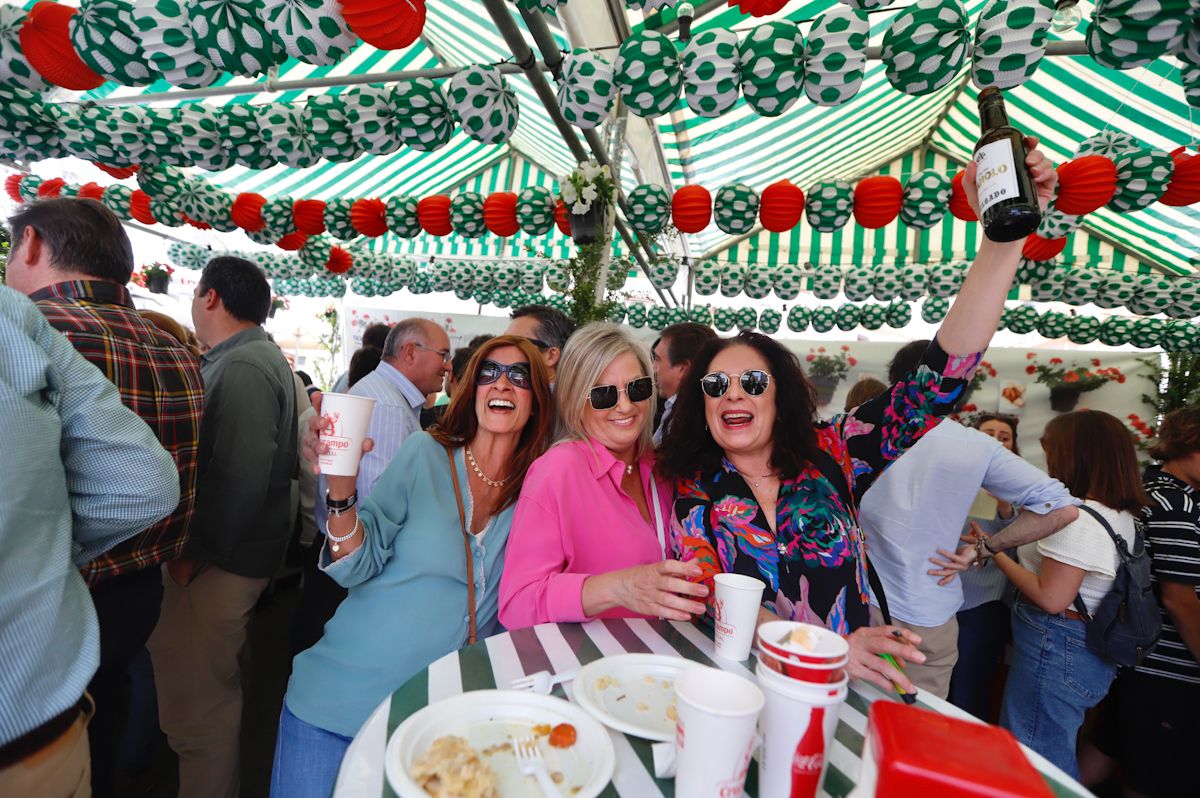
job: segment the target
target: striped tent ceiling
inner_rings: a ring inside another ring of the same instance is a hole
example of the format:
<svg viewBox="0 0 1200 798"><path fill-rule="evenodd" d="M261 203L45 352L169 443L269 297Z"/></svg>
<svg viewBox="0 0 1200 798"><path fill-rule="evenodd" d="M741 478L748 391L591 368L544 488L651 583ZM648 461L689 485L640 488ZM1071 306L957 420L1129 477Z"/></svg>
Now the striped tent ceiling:
<svg viewBox="0 0 1200 798"><path fill-rule="evenodd" d="M759 190L784 177L805 188L822 179L856 179L881 172L902 177L916 168L937 167L953 174L969 156L979 132L976 95L966 69L943 89L924 97L909 97L890 87L881 61L870 61L859 95L838 108L819 107L803 99L778 119L760 117L742 100L728 113L713 119L695 116L681 100L673 112L648 124L630 116L622 181L627 190L640 182L701 184L713 191L726 183L744 182ZM429 154L404 149L389 156L365 155L350 163L324 163L301 170L278 166L260 172L239 167L204 176L227 190L296 197L425 195L467 189L485 191L554 184L554 176L570 169L575 160L524 74L507 76L520 99L520 122L509 142L485 146L457 131L447 146ZM1165 57L1140 70L1118 71L1099 67L1089 56L1048 57L1030 82L1006 94L1013 124L1041 138L1048 156L1057 162L1069 158L1082 138L1106 128L1131 134L1145 144L1167 150L1196 141L1196 129L1182 92L1179 62ZM733 239L712 226L687 240L689 255L723 258L853 263L971 257L975 232L948 217L936 227L921 234L897 222L878 232L849 225L838 233L821 236L804 225L783 236L763 233ZM363 43L335 67L315 67L291 59L278 68L277 81L508 61L512 55L480 0L429 1L422 39L403 51L379 51ZM1134 214L1117 214L1104 209L1087 217L1062 260L1182 274L1200 268L1200 210L1156 205ZM534 249L556 257L570 255L571 244L555 230L543 239L396 238L389 234L373 245L388 252L503 257L526 256ZM558 45L603 48L610 61L622 36L605 0L573 0L548 19ZM772 19L791 19L807 31L808 23L838 0L793 0L775 17L752 18L722 4L699 3L693 34L711 27L745 31ZM213 104L301 101L315 92L340 92L334 87L300 92L244 93L201 100ZM635 30L672 23L672 9L649 15L627 10L621 0L606 0L624 16L620 26ZM162 81L141 89L108 84L82 97L135 96L171 91ZM871 12L871 45L879 45L893 18L908 2ZM1079 5L1086 21L1064 38L1081 39L1094 5L1084 0ZM973 23L987 0L963 0ZM514 6L507 4L524 37L538 50ZM232 86L263 81L225 76L218 82Z"/></svg>

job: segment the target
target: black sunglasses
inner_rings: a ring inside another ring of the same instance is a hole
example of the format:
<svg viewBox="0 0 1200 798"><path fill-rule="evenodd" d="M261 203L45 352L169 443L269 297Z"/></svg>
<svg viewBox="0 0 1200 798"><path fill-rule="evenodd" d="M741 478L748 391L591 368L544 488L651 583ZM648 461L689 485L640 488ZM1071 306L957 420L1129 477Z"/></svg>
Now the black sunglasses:
<svg viewBox="0 0 1200 798"><path fill-rule="evenodd" d="M546 351L553 348L549 343L537 338L526 337L525 339L534 346L541 351Z"/></svg>
<svg viewBox="0 0 1200 798"><path fill-rule="evenodd" d="M738 377L742 390L747 394L753 396L760 396L766 391L770 383L771 375L761 370L751 369L734 376ZM711 398L719 398L727 392L731 384L732 376L724 372L712 372L703 376L700 381L703 392Z"/></svg>
<svg viewBox="0 0 1200 798"><path fill-rule="evenodd" d="M477 386L487 385L497 382L502 376L507 375L509 381L514 387L528 390L531 386L531 371L529 365L525 363L514 363L506 365L490 360L485 360L481 364L477 373L475 382Z"/></svg>
<svg viewBox="0 0 1200 798"><path fill-rule="evenodd" d="M640 402L648 400L653 392L653 380L649 377L640 377L629 382L625 388L619 388L615 385L603 385L592 388L589 392L589 401L594 410L605 410L613 408L617 405L620 392L626 393L630 402Z"/></svg>

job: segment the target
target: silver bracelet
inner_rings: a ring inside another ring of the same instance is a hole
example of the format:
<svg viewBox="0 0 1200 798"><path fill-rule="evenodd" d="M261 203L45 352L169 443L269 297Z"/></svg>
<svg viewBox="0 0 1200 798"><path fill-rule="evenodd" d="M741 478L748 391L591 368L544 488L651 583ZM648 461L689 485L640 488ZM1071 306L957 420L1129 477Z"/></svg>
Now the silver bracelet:
<svg viewBox="0 0 1200 798"><path fill-rule="evenodd" d="M339 537L332 532L327 521L326 528L327 537L332 543L331 550L336 553L340 551L340 543L347 541L354 537L361 527L361 519L356 513L355 524L348 534Z"/></svg>

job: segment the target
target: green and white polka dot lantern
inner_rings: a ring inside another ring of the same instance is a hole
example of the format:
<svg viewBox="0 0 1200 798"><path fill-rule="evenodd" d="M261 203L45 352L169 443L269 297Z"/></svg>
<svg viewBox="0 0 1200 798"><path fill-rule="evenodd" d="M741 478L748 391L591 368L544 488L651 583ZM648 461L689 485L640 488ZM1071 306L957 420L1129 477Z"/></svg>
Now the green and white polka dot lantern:
<svg viewBox="0 0 1200 798"><path fill-rule="evenodd" d="M643 184L635 188L628 197L629 219L630 225L641 235L654 236L659 234L671 218L671 197L665 188L650 184ZM550 215L553 222L553 208Z"/></svg>
<svg viewBox="0 0 1200 798"><path fill-rule="evenodd" d="M522 273L521 282L521 289L528 294L540 295L543 289L546 266L543 261L535 260L525 262Z"/></svg>
<svg viewBox="0 0 1200 798"><path fill-rule="evenodd" d="M265 28L260 0L189 0L188 10L192 33L197 51L212 63L225 71L248 77L265 73L268 69L284 60L282 51L276 49L275 43Z"/></svg>
<svg viewBox="0 0 1200 798"><path fill-rule="evenodd" d="M1101 321L1095 317L1087 316L1074 316L1069 319L1067 335L1070 341L1078 345L1085 345L1093 342L1098 338L1101 327Z"/></svg>
<svg viewBox="0 0 1200 798"><path fill-rule="evenodd" d="M471 264L473 287L478 290L482 289L491 292L496 288L496 276L494 268L494 264L486 261L476 261Z"/></svg>
<svg viewBox="0 0 1200 798"><path fill-rule="evenodd" d="M130 86L144 86L153 82L160 76L142 47L134 26L132 5L125 0L81 0L78 12L71 16L69 23L69 34L75 52L91 69L108 80Z"/></svg>
<svg viewBox="0 0 1200 798"><path fill-rule="evenodd" d="M455 232L467 238L479 238L488 232L484 219L483 212L484 196L476 192L460 192L452 198L451 207L451 223Z"/></svg>
<svg viewBox="0 0 1200 798"><path fill-rule="evenodd" d="M796 102L803 90L805 69L804 56L804 38L797 24L787 20L767 22L756 27L744 37L739 46L739 56L741 67L742 91L748 104L761 116L774 117L783 113Z"/></svg>
<svg viewBox="0 0 1200 798"><path fill-rule="evenodd" d="M751 265L747 274L743 289L747 297L751 299L764 299L770 295L774 285L774 268L768 263L757 263Z"/></svg>
<svg viewBox="0 0 1200 798"><path fill-rule="evenodd" d="M578 48L565 58L562 67L562 77L557 94L558 108L567 122L582 129L593 129L607 118L614 102L616 90L614 69L607 59L597 53L582 48Z"/></svg>
<svg viewBox="0 0 1200 798"><path fill-rule="evenodd" d="M457 299L464 301L477 301L475 292L473 288L469 286L456 286L454 289L454 293ZM488 299L490 302L490 295Z"/></svg>
<svg viewBox="0 0 1200 798"><path fill-rule="evenodd" d="M710 306L702 306L696 305L691 308L688 314L688 320L694 323L701 324L705 326L711 326L713 321L713 312Z"/></svg>
<svg viewBox="0 0 1200 798"><path fill-rule="evenodd" d="M1046 275L1044 279L1031 283L1030 300L1036 302L1052 302L1061 300L1066 283L1066 270L1057 267Z"/></svg>
<svg viewBox="0 0 1200 798"><path fill-rule="evenodd" d="M414 270L414 271L408 283L408 290L415 295L424 295L432 292L432 282L430 272L423 268Z"/></svg>
<svg viewBox="0 0 1200 798"><path fill-rule="evenodd" d="M1126 307L1133 313L1147 316L1165 312L1170 308L1174 300L1174 282L1163 275L1139 275L1136 279L1136 293L1126 303Z"/></svg>
<svg viewBox="0 0 1200 798"><path fill-rule="evenodd" d="M192 269L197 267L193 265L197 255L196 251L202 249L194 245L176 241L172 242L168 245L167 256L169 261L177 267ZM200 264L200 269L204 265Z"/></svg>
<svg viewBox="0 0 1200 798"><path fill-rule="evenodd" d="M464 293L469 297L474 287L474 271L470 263L463 261L453 263L451 270L451 281L453 288L456 292Z"/></svg>
<svg viewBox="0 0 1200 798"><path fill-rule="evenodd" d="M350 218L350 210L355 200L351 198L335 197L326 201L323 214L325 224L328 234L334 238L343 241L348 241L360 235L352 224Z"/></svg>
<svg viewBox="0 0 1200 798"><path fill-rule="evenodd" d="M343 98L337 95L322 95L312 95L306 101L303 114L306 132L312 144L314 152L326 160L337 162L347 162L356 159L361 153L352 134Z"/></svg>
<svg viewBox="0 0 1200 798"><path fill-rule="evenodd" d="M621 324L626 320L626 306L619 302L613 302L609 307L606 318L610 323Z"/></svg>
<svg viewBox="0 0 1200 798"><path fill-rule="evenodd" d="M1159 150L1142 148L1123 152L1114 159L1117 169L1117 188L1115 194L1106 207L1117 212L1126 213L1146 208L1155 202L1163 195L1174 173L1174 162L1169 153Z"/></svg>
<svg viewBox="0 0 1200 798"><path fill-rule="evenodd" d="M736 311L736 324L739 330L752 331L758 326L758 312L755 308L749 307L742 307Z"/></svg>
<svg viewBox="0 0 1200 798"><path fill-rule="evenodd" d="M966 269L964 264L957 262L929 265L927 276L927 291L931 297L948 298L955 296L960 289L965 278Z"/></svg>
<svg viewBox="0 0 1200 798"><path fill-rule="evenodd" d="M900 294L902 282L901 273L901 267L891 264L879 264L874 267L873 272L872 294L875 299L881 302L887 303L896 299Z"/></svg>
<svg viewBox="0 0 1200 798"><path fill-rule="evenodd" d="M930 296L922 303L921 310L922 319L927 323L933 324L939 323L944 319L949 307L949 300L943 297L935 296Z"/></svg>
<svg viewBox="0 0 1200 798"><path fill-rule="evenodd" d="M340 3L335 0L262 0L266 29L279 49L283 50L288 56L312 65L326 66L341 62L358 43L358 37L350 31L342 15Z"/></svg>
<svg viewBox="0 0 1200 798"><path fill-rule="evenodd" d="M1068 334L1070 317L1059 311L1050 310L1043 313L1038 321L1037 329L1040 335L1048 339L1062 338Z"/></svg>
<svg viewBox="0 0 1200 798"><path fill-rule="evenodd" d="M1134 321L1129 337L1129 343L1139 348L1147 349L1159 346L1164 332L1168 325L1167 320L1155 318L1141 318Z"/></svg>
<svg viewBox="0 0 1200 798"><path fill-rule="evenodd" d="M767 308L762 311L758 319L758 327L764 334L773 335L778 332L783 321L783 317L780 311L773 308Z"/></svg>
<svg viewBox="0 0 1200 798"><path fill-rule="evenodd" d="M516 213L517 219L522 229L527 235L540 236L550 232L554 225L555 202L553 194L550 189L538 186L532 186L524 189L519 193Z"/></svg>
<svg viewBox="0 0 1200 798"><path fill-rule="evenodd" d="M1009 309L1007 326L1010 331L1017 334L1029 334L1035 330L1040 320L1040 314L1033 305L1022 305L1018 307Z"/></svg>
<svg viewBox="0 0 1200 798"><path fill-rule="evenodd" d="M1062 300L1074 306L1080 306L1094 302L1104 284L1104 275L1099 270L1088 267L1074 267L1066 275L1062 296Z"/></svg>
<svg viewBox="0 0 1200 798"><path fill-rule="evenodd" d="M722 267L718 262L708 259L698 264L694 269L694 276L693 287L698 295L707 297L716 294L720 287Z"/></svg>
<svg viewBox="0 0 1200 798"><path fill-rule="evenodd" d="M1111 309L1125 306L1136 295L1138 288L1137 276L1132 274L1109 272L1104 275L1104 282L1094 303L1100 308Z"/></svg>
<svg viewBox="0 0 1200 798"><path fill-rule="evenodd" d="M668 326L684 323L690 320L687 309L680 307L675 307L668 310L667 317Z"/></svg>
<svg viewBox="0 0 1200 798"><path fill-rule="evenodd" d="M232 165L233 158L226 145L225 131L221 128L221 120L213 107L200 103L188 103L177 108L176 128L184 151L190 154L191 159L196 167L210 171L221 171Z"/></svg>
<svg viewBox="0 0 1200 798"><path fill-rule="evenodd" d="M852 302L863 302L871 298L874 290L874 274L871 267L863 265L852 265L844 275L843 289L846 299Z"/></svg>
<svg viewBox="0 0 1200 798"><path fill-rule="evenodd" d="M860 317L859 321L862 327L867 330L877 330L885 325L887 318L887 308L881 304L870 303L862 306L860 310Z"/></svg>
<svg viewBox="0 0 1200 798"><path fill-rule="evenodd" d="M321 157L309 139L305 121L303 107L284 103L267 103L253 107L258 124L258 136L265 152L274 160L293 168L305 168L315 165Z"/></svg>
<svg viewBox="0 0 1200 798"><path fill-rule="evenodd" d="M662 257L650 264L649 277L652 284L660 290L667 290L674 286L679 273L680 265L677 260L667 257Z"/></svg>
<svg viewBox="0 0 1200 798"><path fill-rule="evenodd" d="M901 270L901 281L900 298L909 301L917 301L927 294L928 267L924 264L905 264Z"/></svg>
<svg viewBox="0 0 1200 798"><path fill-rule="evenodd" d="M1098 0L1085 37L1089 53L1098 64L1113 69L1131 69L1146 65L1180 45L1190 23L1189 16L1196 15L1196 5L1185 0Z"/></svg>
<svg viewBox="0 0 1200 798"><path fill-rule="evenodd" d="M720 291L724 297L734 297L742 292L748 271L745 265L732 261L723 263Z"/></svg>
<svg viewBox="0 0 1200 798"><path fill-rule="evenodd" d="M816 332L822 333L831 331L837 323L837 310L829 306L821 306L811 310L810 322L812 329Z"/></svg>
<svg viewBox="0 0 1200 798"><path fill-rule="evenodd" d="M812 292L818 299L835 299L841 290L842 280L842 272L840 266L833 264L819 264L814 269Z"/></svg>
<svg viewBox="0 0 1200 798"><path fill-rule="evenodd" d="M717 330L724 332L731 331L736 324L737 314L734 309L726 307L722 307L714 309L714 319L713 323Z"/></svg>
<svg viewBox="0 0 1200 798"><path fill-rule="evenodd" d="M267 201L260 210L260 215L264 223L264 227L276 240L296 231L294 224L293 209L294 201L289 197L279 197Z"/></svg>
<svg viewBox="0 0 1200 798"><path fill-rule="evenodd" d="M808 223L820 232L834 232L843 227L850 220L853 210L853 186L845 180L819 182L812 187L807 195L806 212Z"/></svg>
<svg viewBox="0 0 1200 798"><path fill-rule="evenodd" d="M634 328L641 328L645 326L647 313L645 305L637 303L630 303L627 308L627 323Z"/></svg>
<svg viewBox="0 0 1200 798"><path fill-rule="evenodd" d="M961 69L966 54L968 38L967 26L968 20L960 0L919 0L898 14L884 36L881 57L885 63L887 76L893 87L909 95L921 96L931 93L948 84Z"/></svg>
<svg viewBox="0 0 1200 798"><path fill-rule="evenodd" d="M149 205L150 213L158 223L168 227L181 227L184 223L179 210L172 201L168 200L151 199Z"/></svg>
<svg viewBox="0 0 1200 798"><path fill-rule="evenodd" d="M787 318L787 325L789 330L795 333L801 333L808 329L811 319L811 314L808 309L800 306L794 306L788 311Z"/></svg>
<svg viewBox="0 0 1200 798"><path fill-rule="evenodd" d="M515 129L519 118L519 105L515 92L510 88L504 75L496 66L470 65L454 75L450 82L449 102L456 118L464 132L473 139L485 144L498 144L508 140Z"/></svg>
<svg viewBox="0 0 1200 798"><path fill-rule="evenodd" d="M391 271L388 278L393 282L406 285L411 282L416 271L416 264L406 258L400 257L392 256L391 261Z"/></svg>
<svg viewBox="0 0 1200 798"><path fill-rule="evenodd" d="M1124 152L1142 147L1132 135L1112 130L1103 130L1084 139L1078 147L1075 153L1075 158L1091 155L1101 155L1115 161L1117 156Z"/></svg>
<svg viewBox="0 0 1200 798"><path fill-rule="evenodd" d="M660 305L652 305L647 312L646 319L647 326L656 331L660 331L669 325L668 309Z"/></svg>
<svg viewBox="0 0 1200 798"><path fill-rule="evenodd" d="M948 210L952 188L950 179L936 169L926 169L912 175L905 184L900 219L904 224L917 229L928 229L940 222Z"/></svg>
<svg viewBox="0 0 1200 798"><path fill-rule="evenodd" d="M1058 268L1056 260L1034 261L1027 259L1022 259L1016 273L1016 280L1021 284L1031 285L1049 278L1054 271Z"/></svg>
<svg viewBox="0 0 1200 798"><path fill-rule="evenodd" d="M143 167L137 172L136 179L139 187L152 197L172 195L178 193L186 178L185 174L178 168L167 165L148 165Z"/></svg>
<svg viewBox="0 0 1200 798"><path fill-rule="evenodd" d="M553 291L561 293L568 293L571 289L571 278L567 261L561 259L552 261L545 266L545 278L547 286Z"/></svg>
<svg viewBox="0 0 1200 798"><path fill-rule="evenodd" d="M495 287L499 290L508 292L516 289L520 287L522 282L521 275L521 270L518 264L511 261L504 261L496 264L494 276Z"/></svg>
<svg viewBox="0 0 1200 798"><path fill-rule="evenodd" d="M391 103L396 115L395 131L405 147L424 152L436 151L449 141L455 130L455 117L450 108L447 98L440 85L427 78L417 78L396 83L393 88Z"/></svg>
<svg viewBox="0 0 1200 798"><path fill-rule="evenodd" d="M633 114L643 117L656 117L668 113L676 104L682 88L682 73L676 48L672 39L658 31L645 30L624 40L615 63L615 81L623 99Z"/></svg>
<svg viewBox="0 0 1200 798"><path fill-rule="evenodd" d="M515 0L515 4L520 8L531 11L536 11L550 15L554 15L559 5L564 0Z"/></svg>
<svg viewBox="0 0 1200 798"><path fill-rule="evenodd" d="M431 263L430 276L430 283L432 291L437 292L444 292L452 290L453 286L454 270L453 263L449 261L439 260Z"/></svg>
<svg viewBox="0 0 1200 798"><path fill-rule="evenodd" d="M418 235L421 231L417 213L418 201L416 197L408 196L396 196L388 198L385 203L386 210L385 217L389 231L403 238L412 238Z"/></svg>
<svg viewBox="0 0 1200 798"><path fill-rule="evenodd" d="M1175 278L1175 286L1173 303L1167 312L1174 318L1185 319L1190 319L1200 315L1200 278L1192 277Z"/></svg>
<svg viewBox="0 0 1200 798"><path fill-rule="evenodd" d="M492 304L501 309L507 309L513 307L511 295L512 296L511 292L499 289L492 291L492 296L491 300Z"/></svg>
<svg viewBox="0 0 1200 798"><path fill-rule="evenodd" d="M201 190L189 198L186 194L182 199L184 212L192 219L209 225L220 232L232 232L239 229L231 216L231 207L234 197L229 193L216 189L205 183L200 183ZM267 231L265 237L271 246L277 240Z"/></svg>
<svg viewBox="0 0 1200 798"><path fill-rule="evenodd" d="M1163 327L1158 345L1168 352L1179 352L1190 351L1195 348L1200 339L1197 329L1191 322L1180 320L1173 320Z"/></svg>
<svg viewBox="0 0 1200 798"><path fill-rule="evenodd" d="M717 191L713 204L714 218L717 225L721 230L731 235L738 235L749 232L756 224L759 205L759 195L748 185L739 183L724 186Z"/></svg>
<svg viewBox="0 0 1200 798"><path fill-rule="evenodd" d="M912 317L912 307L908 302L900 301L896 301L889 304L886 315L886 322L888 326L897 329L902 329L910 324Z"/></svg>
<svg viewBox="0 0 1200 798"><path fill-rule="evenodd" d="M132 0L133 21L144 52L167 83L183 88L199 88L211 85L223 72L203 55L197 45L189 19L189 4L179 0Z"/></svg>
<svg viewBox="0 0 1200 798"><path fill-rule="evenodd" d="M978 89L993 86L1003 89L1010 89L1023 84L1032 77L1037 70L1045 53L1050 24L1055 11L1055 0L992 0L982 11L976 24L972 71L972 78Z"/></svg>
<svg viewBox="0 0 1200 798"><path fill-rule="evenodd" d="M304 265L308 274L318 275L325 273L325 265L328 260L333 243L327 235L311 236L305 244L297 251L297 255Z"/></svg>
<svg viewBox="0 0 1200 798"><path fill-rule="evenodd" d="M740 75L741 68L737 33L723 28L709 28L693 36L687 43L682 60L684 92L689 107L697 116L708 117L719 116L731 109L738 100L741 80Z"/></svg>
<svg viewBox="0 0 1200 798"><path fill-rule="evenodd" d="M396 117L391 102L392 88L368 84L348 88L342 96L349 129L357 147L364 152L379 155L390 154L400 148L401 142L395 131Z"/></svg>
<svg viewBox="0 0 1200 798"><path fill-rule="evenodd" d="M112 184L106 187L101 197L101 203L123 221L129 221L132 217L130 211L130 202L133 190L121 184Z"/></svg>
<svg viewBox="0 0 1200 798"><path fill-rule="evenodd" d="M809 30L805 51L805 91L810 101L822 106L838 106L853 98L861 88L866 64L866 48L871 27L865 12L837 4L818 16Z"/></svg>
<svg viewBox="0 0 1200 798"><path fill-rule="evenodd" d="M0 84L9 84L33 91L40 92L49 90L51 87L29 63L23 53L19 39L19 33L27 14L21 5L0 5Z"/></svg>
<svg viewBox="0 0 1200 798"><path fill-rule="evenodd" d="M773 290L778 298L785 301L790 301L797 298L803 286L804 274L802 267L797 264L784 263L779 265L775 272Z"/></svg>
<svg viewBox="0 0 1200 798"><path fill-rule="evenodd" d="M1038 236L1047 239L1060 239L1065 238L1077 230L1082 216L1069 216L1058 211L1052 204L1043 214L1036 232Z"/></svg>
<svg viewBox="0 0 1200 798"><path fill-rule="evenodd" d="M276 161L262 144L257 112L253 105L237 103L216 108L220 128L224 131L225 144L234 163L253 169L265 169L274 165Z"/></svg>

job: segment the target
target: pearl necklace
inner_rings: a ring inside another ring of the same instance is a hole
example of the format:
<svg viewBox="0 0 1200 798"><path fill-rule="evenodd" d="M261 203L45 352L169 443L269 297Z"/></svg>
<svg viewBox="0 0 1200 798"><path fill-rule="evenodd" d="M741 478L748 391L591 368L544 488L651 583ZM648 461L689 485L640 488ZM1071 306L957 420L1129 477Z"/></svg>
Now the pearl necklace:
<svg viewBox="0 0 1200 798"><path fill-rule="evenodd" d="M465 453L469 463L477 477L484 483L489 486L495 488L503 487L508 482L508 477L498 480L494 480L486 476L478 464L469 446L465 446Z"/></svg>

